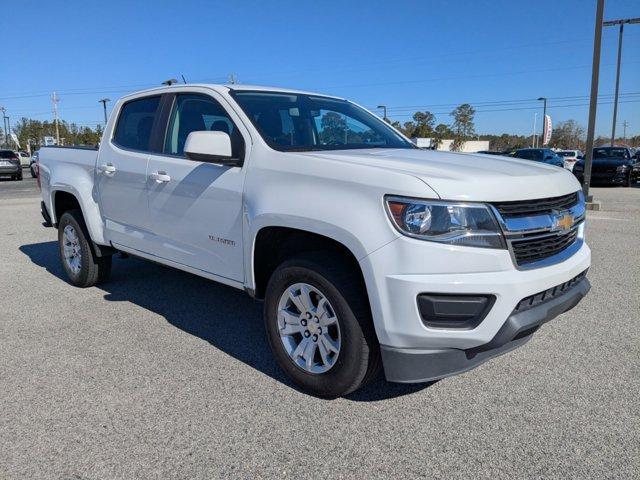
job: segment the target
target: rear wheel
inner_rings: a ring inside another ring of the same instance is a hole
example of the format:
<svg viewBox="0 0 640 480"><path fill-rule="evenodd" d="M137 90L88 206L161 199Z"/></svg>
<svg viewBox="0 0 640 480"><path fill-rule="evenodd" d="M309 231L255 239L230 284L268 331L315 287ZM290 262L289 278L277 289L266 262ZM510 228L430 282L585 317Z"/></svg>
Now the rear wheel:
<svg viewBox="0 0 640 480"><path fill-rule="evenodd" d="M322 397L333 398L351 393L371 380L379 370L380 362L379 346L374 332L366 293L357 275L345 268L343 259L327 254L314 253L300 256L285 262L276 269L267 286L264 315L269 342L279 365L295 384L308 393Z"/></svg>
<svg viewBox="0 0 640 480"><path fill-rule="evenodd" d="M59 248L62 265L71 284L83 288L95 285L108 279L111 269L111 256L97 257L93 250L90 238L80 210L71 210L64 213L60 219L58 229Z"/></svg>

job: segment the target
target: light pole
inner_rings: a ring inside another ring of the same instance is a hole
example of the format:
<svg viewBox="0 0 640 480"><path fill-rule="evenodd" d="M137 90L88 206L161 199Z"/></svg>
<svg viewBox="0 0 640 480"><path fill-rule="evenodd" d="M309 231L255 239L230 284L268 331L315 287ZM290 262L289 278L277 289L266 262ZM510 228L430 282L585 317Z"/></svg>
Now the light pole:
<svg viewBox="0 0 640 480"><path fill-rule="evenodd" d="M612 26L619 25L618 47L615 92L613 116L612 124L611 145L613 147L615 140L615 136L617 113L619 90L621 60L622 44L624 24L629 24L640 23L640 18L629 18L627 19L623 19L607 21L603 22L603 26Z"/></svg>
<svg viewBox="0 0 640 480"><path fill-rule="evenodd" d="M545 131L546 125L546 118L547 98L545 97L540 97L536 100L541 101L543 101L543 108L542 129L542 134L540 138L541 138L543 146L544 146Z"/></svg>
<svg viewBox="0 0 640 480"><path fill-rule="evenodd" d="M376 107L383 110L383 120L387 122L388 122L387 113L387 106L385 105L380 105Z"/></svg>
<svg viewBox="0 0 640 480"><path fill-rule="evenodd" d="M107 110L106 103L110 101L110 99L106 98L100 100L98 101L103 104L104 117L104 121L106 127L107 121Z"/></svg>
<svg viewBox="0 0 640 480"><path fill-rule="evenodd" d="M583 192L586 202L591 203L592 199L589 195L589 189L591 178L591 173L593 150L598 93L599 73L601 47L602 25L604 6L604 0L597 0L596 18L594 36L594 47L592 65L592 72L589 113L583 179ZM592 204L591 208L599 208L596 204Z"/></svg>

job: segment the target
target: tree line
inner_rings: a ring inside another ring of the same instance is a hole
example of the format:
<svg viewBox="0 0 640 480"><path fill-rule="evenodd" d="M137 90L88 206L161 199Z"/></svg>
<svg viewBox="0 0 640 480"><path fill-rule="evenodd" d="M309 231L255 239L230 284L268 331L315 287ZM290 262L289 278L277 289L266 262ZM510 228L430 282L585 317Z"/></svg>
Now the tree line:
<svg viewBox="0 0 640 480"><path fill-rule="evenodd" d="M475 109L469 104L461 104L450 113L452 120L451 124L440 123L436 124L436 116L428 111L418 111L414 113L411 120L403 123L386 119L389 123L408 137L431 138L433 147L437 148L444 139L453 139L452 150L459 151L466 141L474 139L490 141L490 150L505 152L532 146L532 135L518 135L506 133L500 134L476 134L474 121ZM32 153L44 144L44 137L56 137L56 128L54 122L23 118L10 130L18 137L21 149L26 150L28 144ZM557 123L554 127L549 147L564 149L585 149L586 129L575 120L571 119L566 121ZM59 136L63 145L97 145L102 137L103 126L98 124L93 128L62 120L58 124ZM616 138L616 144L640 145L640 134L626 139L620 137ZM593 143L597 146L610 143L610 137L597 137ZM329 128L327 135L335 133ZM1 127L0 136L4 137Z"/></svg>
<svg viewBox="0 0 640 480"><path fill-rule="evenodd" d="M31 152L36 151L40 146L44 145L44 137L51 137L56 138L56 127L55 122L37 120L23 117L11 128L11 131L16 134L22 150L27 150L27 144ZM58 134L63 145L87 145L94 146L98 144L102 136L103 128L99 123L95 128L84 126L80 126L75 123L62 120L58 121Z"/></svg>
<svg viewBox="0 0 640 480"><path fill-rule="evenodd" d="M453 139L452 150L459 151L466 140L488 140L490 150L505 152L521 148L527 148L532 146L533 140L532 135L518 135L506 133L500 134L476 134L474 121L475 109L469 104L462 104L454 109L450 114L453 120L450 125L442 123L436 124L436 118L434 114L428 111L420 111L413 113L412 120L403 123L387 120L394 127L410 138L433 138L432 146L436 147L440 145L443 139ZM555 124L550 142L546 147L562 149L577 149L584 150L586 141L586 129L575 120L570 119ZM640 134L626 139L617 136L615 144L640 145ZM610 144L610 137L597 137L594 141L595 146ZM540 137L537 144L541 142Z"/></svg>

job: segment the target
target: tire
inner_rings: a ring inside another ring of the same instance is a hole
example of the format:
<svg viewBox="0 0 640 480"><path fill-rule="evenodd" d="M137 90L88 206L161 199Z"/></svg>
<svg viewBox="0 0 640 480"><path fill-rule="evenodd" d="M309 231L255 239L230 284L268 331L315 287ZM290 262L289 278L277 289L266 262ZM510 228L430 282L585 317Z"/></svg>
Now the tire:
<svg viewBox="0 0 640 480"><path fill-rule="evenodd" d="M23 180L23 176L22 171L21 173L17 175L16 179L19 181L22 181Z"/></svg>
<svg viewBox="0 0 640 480"><path fill-rule="evenodd" d="M326 252L312 252L295 257L282 263L273 273L267 285L264 307L264 318L268 340L277 362L287 376L303 391L324 398L334 398L349 394L372 380L380 370L380 350L373 326L367 295L358 273L350 270L343 257ZM321 312L318 299L324 297L328 302L327 315L318 314L323 323L314 325L310 316L308 326L303 326L305 317L301 309L294 306L292 318L299 314L300 324L292 327L302 329L285 340L291 344L286 346L280 332L284 326L281 307L283 299L290 298L288 291L298 285L306 285L318 292L309 294L317 312ZM307 357L318 359L311 368L319 370L326 369L329 363L334 362L326 371L310 372L305 359L300 356L295 361L291 355L295 355L296 339L302 343L311 330L326 336L315 341L315 333L306 339L309 344L312 340L317 344L312 347L314 354ZM339 353L329 351L330 360L325 362L321 346L328 335L338 339ZM310 329L319 327L325 328L325 332ZM326 328L324 322L336 322Z"/></svg>
<svg viewBox="0 0 640 480"><path fill-rule="evenodd" d="M30 171L31 175L32 178L36 178L37 177L33 168L34 167L30 167Z"/></svg>
<svg viewBox="0 0 640 480"><path fill-rule="evenodd" d="M627 176L623 185L625 187L631 187L633 182L632 181L631 176L631 172L629 172L629 173Z"/></svg>
<svg viewBox="0 0 640 480"><path fill-rule="evenodd" d="M75 209L65 212L60 219L58 227L58 240L61 263L69 281L72 285L83 288L90 287L107 280L110 276L112 260L110 256L96 257L90 237L80 210ZM76 253L71 260L64 252L71 250ZM70 242L71 238L75 241Z"/></svg>

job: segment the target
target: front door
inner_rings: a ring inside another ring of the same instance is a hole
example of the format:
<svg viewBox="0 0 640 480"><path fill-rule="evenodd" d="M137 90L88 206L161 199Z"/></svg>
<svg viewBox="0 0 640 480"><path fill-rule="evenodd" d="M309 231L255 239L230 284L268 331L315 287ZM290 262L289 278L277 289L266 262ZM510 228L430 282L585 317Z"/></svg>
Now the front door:
<svg viewBox="0 0 640 480"><path fill-rule="evenodd" d="M97 186L107 239L115 244L144 251L145 238L150 226L149 222L147 198L147 167L149 156L152 127L156 119L161 97L154 96L135 99L127 102L120 109L112 140L105 139L99 153L97 168Z"/></svg>
<svg viewBox="0 0 640 480"><path fill-rule="evenodd" d="M164 146L162 154L151 154L148 166L148 193L149 215L154 238L151 246L153 254L171 261L232 280L243 281L242 214L242 188L244 176L244 168L189 160L184 155L184 147L188 134L193 131L212 130L224 131L231 136L234 156L244 156L245 141L232 118L217 100L207 94L177 93L169 117Z"/></svg>

